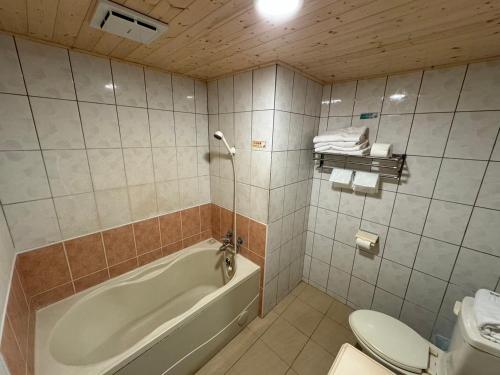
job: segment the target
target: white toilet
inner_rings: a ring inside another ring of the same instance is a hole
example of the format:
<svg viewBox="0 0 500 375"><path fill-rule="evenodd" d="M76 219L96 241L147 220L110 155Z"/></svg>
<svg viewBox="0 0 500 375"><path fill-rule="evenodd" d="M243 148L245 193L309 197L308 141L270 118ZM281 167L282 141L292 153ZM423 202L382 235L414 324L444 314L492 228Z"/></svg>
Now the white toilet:
<svg viewBox="0 0 500 375"><path fill-rule="evenodd" d="M364 352L398 374L469 375L500 375L500 345L482 337L478 331L473 310L473 298L465 297L458 311L458 319L453 331L452 337L448 351L444 352L423 338L411 328L398 320L380 312L368 310L358 310L352 313L349 318L349 324Z"/></svg>

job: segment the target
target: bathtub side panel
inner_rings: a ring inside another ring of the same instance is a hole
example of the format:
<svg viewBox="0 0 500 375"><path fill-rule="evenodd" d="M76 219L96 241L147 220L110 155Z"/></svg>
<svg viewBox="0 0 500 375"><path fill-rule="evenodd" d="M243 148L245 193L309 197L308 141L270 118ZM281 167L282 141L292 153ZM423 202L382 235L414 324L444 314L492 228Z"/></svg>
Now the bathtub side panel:
<svg viewBox="0 0 500 375"><path fill-rule="evenodd" d="M257 316L257 310L252 301L258 300L259 286L259 272L254 272L249 279L235 285L225 294L219 296L204 307L192 315L173 332L115 373L119 375L135 375L145 373L149 375L161 375L170 369L169 374L188 374L199 368L210 359L213 354L228 342L250 321ZM231 323L245 310L249 311L247 320L240 325Z"/></svg>

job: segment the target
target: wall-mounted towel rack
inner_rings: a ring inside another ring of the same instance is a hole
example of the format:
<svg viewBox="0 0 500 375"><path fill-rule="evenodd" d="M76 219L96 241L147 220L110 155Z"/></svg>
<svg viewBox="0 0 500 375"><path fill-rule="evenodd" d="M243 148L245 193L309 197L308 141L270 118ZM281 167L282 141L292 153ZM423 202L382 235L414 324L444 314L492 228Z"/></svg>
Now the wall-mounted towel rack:
<svg viewBox="0 0 500 375"><path fill-rule="evenodd" d="M406 157L406 154L394 154L390 157L357 156L336 154L323 153L313 152L313 160L319 162L319 167L328 168L338 167L341 168L347 168L355 170L369 171L379 173L380 178L395 181L397 184L401 178Z"/></svg>

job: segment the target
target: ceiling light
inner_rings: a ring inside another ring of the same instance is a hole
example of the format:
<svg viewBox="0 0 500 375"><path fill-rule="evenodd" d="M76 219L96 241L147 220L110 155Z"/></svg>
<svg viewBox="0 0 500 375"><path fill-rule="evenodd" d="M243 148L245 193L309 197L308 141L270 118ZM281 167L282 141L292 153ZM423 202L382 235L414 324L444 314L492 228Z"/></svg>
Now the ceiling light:
<svg viewBox="0 0 500 375"><path fill-rule="evenodd" d="M292 16L299 10L302 5L303 0L256 0L255 3L257 10L262 16L275 20L283 21L290 18Z"/></svg>

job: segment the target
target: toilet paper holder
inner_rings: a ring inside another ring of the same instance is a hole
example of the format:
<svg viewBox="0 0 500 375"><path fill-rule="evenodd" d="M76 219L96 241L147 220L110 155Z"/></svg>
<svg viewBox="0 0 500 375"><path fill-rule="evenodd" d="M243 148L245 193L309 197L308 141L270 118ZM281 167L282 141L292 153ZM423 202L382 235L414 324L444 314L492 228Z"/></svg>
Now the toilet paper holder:
<svg viewBox="0 0 500 375"><path fill-rule="evenodd" d="M379 238L380 237L376 234L360 230L356 233L356 245L362 250L369 250L375 246L378 242Z"/></svg>

